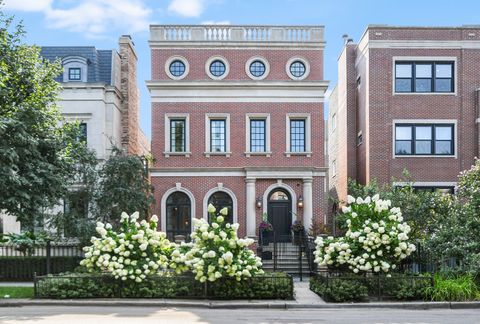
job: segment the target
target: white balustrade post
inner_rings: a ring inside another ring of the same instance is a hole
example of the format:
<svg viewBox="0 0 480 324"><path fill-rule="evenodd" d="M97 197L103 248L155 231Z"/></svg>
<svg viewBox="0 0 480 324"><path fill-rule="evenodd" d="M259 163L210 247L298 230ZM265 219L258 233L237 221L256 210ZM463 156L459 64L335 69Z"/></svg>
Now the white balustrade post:
<svg viewBox="0 0 480 324"><path fill-rule="evenodd" d="M256 214L255 205L256 201L255 194L256 196L255 190L256 180L251 178L246 178L246 218L247 236L252 237L256 236Z"/></svg>

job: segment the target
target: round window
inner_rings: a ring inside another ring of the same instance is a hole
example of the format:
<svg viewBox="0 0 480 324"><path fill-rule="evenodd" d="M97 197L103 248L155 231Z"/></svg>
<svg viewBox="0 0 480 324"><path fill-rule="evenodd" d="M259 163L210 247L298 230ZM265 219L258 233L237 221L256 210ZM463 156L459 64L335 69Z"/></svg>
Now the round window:
<svg viewBox="0 0 480 324"><path fill-rule="evenodd" d="M266 70L265 64L262 62L258 60L255 61L250 64L250 65L249 69L251 74L256 77L260 77L264 75Z"/></svg>
<svg viewBox="0 0 480 324"><path fill-rule="evenodd" d="M179 60L176 60L172 62L169 67L169 70L172 75L176 77L182 76L185 72L186 68L184 62L183 62Z"/></svg>
<svg viewBox="0 0 480 324"><path fill-rule="evenodd" d="M306 70L305 64L303 62L299 61L294 61L290 66L290 72L293 76L298 78L303 76L305 74Z"/></svg>
<svg viewBox="0 0 480 324"><path fill-rule="evenodd" d="M220 77L221 76L225 73L226 69L225 63L219 60L214 60L210 65L209 69L211 74L216 77Z"/></svg>

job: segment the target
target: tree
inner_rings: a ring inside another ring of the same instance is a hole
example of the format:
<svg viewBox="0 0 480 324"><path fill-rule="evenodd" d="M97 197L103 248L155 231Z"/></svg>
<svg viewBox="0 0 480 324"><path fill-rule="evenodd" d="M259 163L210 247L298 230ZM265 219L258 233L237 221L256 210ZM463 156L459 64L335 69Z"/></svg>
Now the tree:
<svg viewBox="0 0 480 324"><path fill-rule="evenodd" d="M148 158L132 155L128 155L117 148L112 148L112 154L102 167L99 174L100 178L98 191L96 194L96 212L98 219L115 225L119 223L119 216L123 211L129 214L138 211L141 219L146 219L151 213L151 207L154 202L153 192L153 188L149 181L145 161Z"/></svg>
<svg viewBox="0 0 480 324"><path fill-rule="evenodd" d="M17 218L26 228L33 228L36 220L40 219L46 210L58 203L68 190L69 183L76 166L74 154L78 144L70 140L77 138L79 129L74 125L62 123L61 115L58 110L56 104L59 86L55 79L61 72L61 65L57 62L52 63L41 58L39 47L26 45L23 41L25 34L22 24L13 26L13 18L6 16L0 9L0 198L0 209Z"/></svg>

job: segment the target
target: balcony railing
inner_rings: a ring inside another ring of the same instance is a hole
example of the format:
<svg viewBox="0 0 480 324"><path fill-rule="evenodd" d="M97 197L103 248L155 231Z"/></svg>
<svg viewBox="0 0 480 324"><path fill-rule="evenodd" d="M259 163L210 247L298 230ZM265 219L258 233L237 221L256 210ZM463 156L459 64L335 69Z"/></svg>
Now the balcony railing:
<svg viewBox="0 0 480 324"><path fill-rule="evenodd" d="M194 25L190 26L184 25L153 25L150 27L151 35L151 41L158 42L272 42L295 43L322 43L324 40L324 26L247 26L213 25Z"/></svg>

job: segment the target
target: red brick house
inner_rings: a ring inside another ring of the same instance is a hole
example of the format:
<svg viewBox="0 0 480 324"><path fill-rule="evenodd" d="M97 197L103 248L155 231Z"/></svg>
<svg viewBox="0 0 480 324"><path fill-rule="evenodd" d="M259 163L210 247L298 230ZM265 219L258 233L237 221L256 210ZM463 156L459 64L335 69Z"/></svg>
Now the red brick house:
<svg viewBox="0 0 480 324"><path fill-rule="evenodd" d="M373 25L368 26L357 45L348 39L338 59L338 83L331 95L329 117L329 139L330 189L333 194L344 200L347 193L347 181L349 177L365 184L376 178L380 185L402 177L404 168L409 171L415 188L453 193L459 172L470 167L478 153L479 146L478 127L479 116L478 103L478 90L480 86L480 27L398 27ZM402 185L397 179L392 185Z"/></svg>
<svg viewBox="0 0 480 324"><path fill-rule="evenodd" d="M150 29L152 80L147 82L152 102L152 152L155 162L151 170L151 179L155 188L156 202L155 211L160 217L161 228L172 238L176 235L187 235L191 232L192 218L207 218L207 207L210 202L219 207L229 206L231 221L240 223L239 234L256 237L263 212L267 214L277 234L289 234L291 224L296 220L302 220L308 230L314 219L324 221L327 184L323 108L324 96L328 83L323 78L324 27L320 26L175 26L153 25Z"/></svg>

